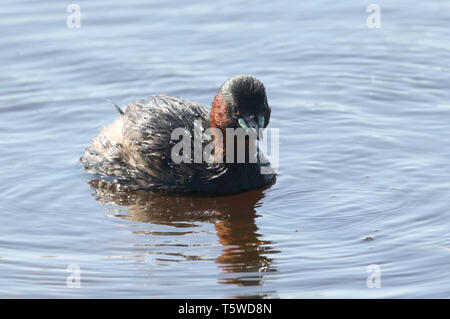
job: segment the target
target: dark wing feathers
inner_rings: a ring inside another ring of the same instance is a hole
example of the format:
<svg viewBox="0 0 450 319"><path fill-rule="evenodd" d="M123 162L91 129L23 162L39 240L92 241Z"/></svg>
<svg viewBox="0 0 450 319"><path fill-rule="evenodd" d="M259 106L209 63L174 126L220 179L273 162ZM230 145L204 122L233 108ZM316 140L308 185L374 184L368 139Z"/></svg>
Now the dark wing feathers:
<svg viewBox="0 0 450 319"><path fill-rule="evenodd" d="M176 98L163 95L158 95L129 104L121 117L123 121L121 129L121 144L113 140L108 132L102 133L95 137L91 146L82 158L83 163L89 172L112 178L130 187L154 189L169 191L183 191L206 183L221 173L225 169L224 165L209 166L205 163L186 163L174 164L171 158L171 148L179 141L171 140L172 131L176 128L186 128L193 137L194 119L201 119L203 128L209 128L209 112L203 105L180 98ZM194 154L192 142L191 154Z"/></svg>

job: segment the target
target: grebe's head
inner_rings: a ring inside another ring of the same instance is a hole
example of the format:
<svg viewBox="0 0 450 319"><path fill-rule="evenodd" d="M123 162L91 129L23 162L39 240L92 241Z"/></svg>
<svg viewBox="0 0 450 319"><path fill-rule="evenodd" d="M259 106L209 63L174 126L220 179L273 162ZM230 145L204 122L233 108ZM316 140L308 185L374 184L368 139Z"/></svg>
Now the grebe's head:
<svg viewBox="0 0 450 319"><path fill-rule="evenodd" d="M227 80L220 88L212 104L211 119L211 126L223 129L228 128L242 128L246 131L253 128L258 132L258 128L266 128L269 122L271 110L268 104L265 89L263 83L256 78L250 75L237 75Z"/></svg>

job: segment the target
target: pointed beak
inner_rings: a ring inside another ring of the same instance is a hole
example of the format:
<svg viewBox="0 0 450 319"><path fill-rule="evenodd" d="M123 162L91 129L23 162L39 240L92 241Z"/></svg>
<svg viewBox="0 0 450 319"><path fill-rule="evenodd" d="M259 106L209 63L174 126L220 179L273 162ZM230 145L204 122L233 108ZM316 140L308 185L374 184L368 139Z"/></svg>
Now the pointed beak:
<svg viewBox="0 0 450 319"><path fill-rule="evenodd" d="M238 121L239 125L243 128L246 133L250 129L254 129L258 140L259 140L261 136L260 128L264 128L264 118L258 120L255 116L250 116L244 119L242 118L241 117Z"/></svg>

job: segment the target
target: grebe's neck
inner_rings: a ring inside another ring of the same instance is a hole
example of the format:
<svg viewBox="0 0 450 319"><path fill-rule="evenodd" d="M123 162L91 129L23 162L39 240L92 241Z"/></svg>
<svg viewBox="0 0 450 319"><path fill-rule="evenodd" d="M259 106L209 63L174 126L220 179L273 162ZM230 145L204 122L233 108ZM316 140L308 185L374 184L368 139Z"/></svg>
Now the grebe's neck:
<svg viewBox="0 0 450 319"><path fill-rule="evenodd" d="M231 121L227 105L220 91L215 97L212 103L212 108L210 114L210 128L218 128L225 133L225 129L227 128Z"/></svg>
<svg viewBox="0 0 450 319"><path fill-rule="evenodd" d="M219 91L212 102L212 108L210 114L210 129L219 129L221 132L223 141L219 138L213 135L215 151L216 156L225 156L226 144L225 137L226 139L226 129L230 124L231 121L227 104L221 93Z"/></svg>
<svg viewBox="0 0 450 319"><path fill-rule="evenodd" d="M226 156L226 150L227 140L226 128L232 128L230 113L227 105L225 100L220 92L215 96L215 97L212 103L212 108L210 114L210 128L212 129L212 133L214 144L214 152L216 159L220 161L225 160ZM246 159L250 158L249 153L250 149L252 149L252 152L256 151L256 146L252 148L249 146L249 139L246 138L245 143L245 157ZM234 163L237 163L238 145L234 142ZM221 138L216 136L214 130L220 130L221 134Z"/></svg>

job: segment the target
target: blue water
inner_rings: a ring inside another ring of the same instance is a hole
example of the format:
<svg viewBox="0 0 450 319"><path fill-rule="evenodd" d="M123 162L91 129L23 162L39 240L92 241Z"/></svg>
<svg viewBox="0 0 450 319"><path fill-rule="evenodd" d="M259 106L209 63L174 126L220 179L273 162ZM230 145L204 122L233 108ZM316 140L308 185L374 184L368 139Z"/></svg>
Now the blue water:
<svg viewBox="0 0 450 319"><path fill-rule="evenodd" d="M294 298L450 297L450 169L450 29L450 2L441 0L415 1L377 1L381 9L381 28L367 28L367 8L371 1L277 1L226 1L76 1L81 10L81 28L67 28L68 2L17 1L3 0L0 6L0 218L0 298L44 297L211 298L234 297ZM264 82L272 112L270 127L280 129L280 165L277 183L270 188L230 197L216 198L168 197L93 184L78 160L94 136L118 115L106 98L122 106L152 94L178 95L209 106L220 84L233 74L254 74ZM69 265L76 265L81 270L79 289L67 284ZM368 288L368 265L378 266L380 288Z"/></svg>

